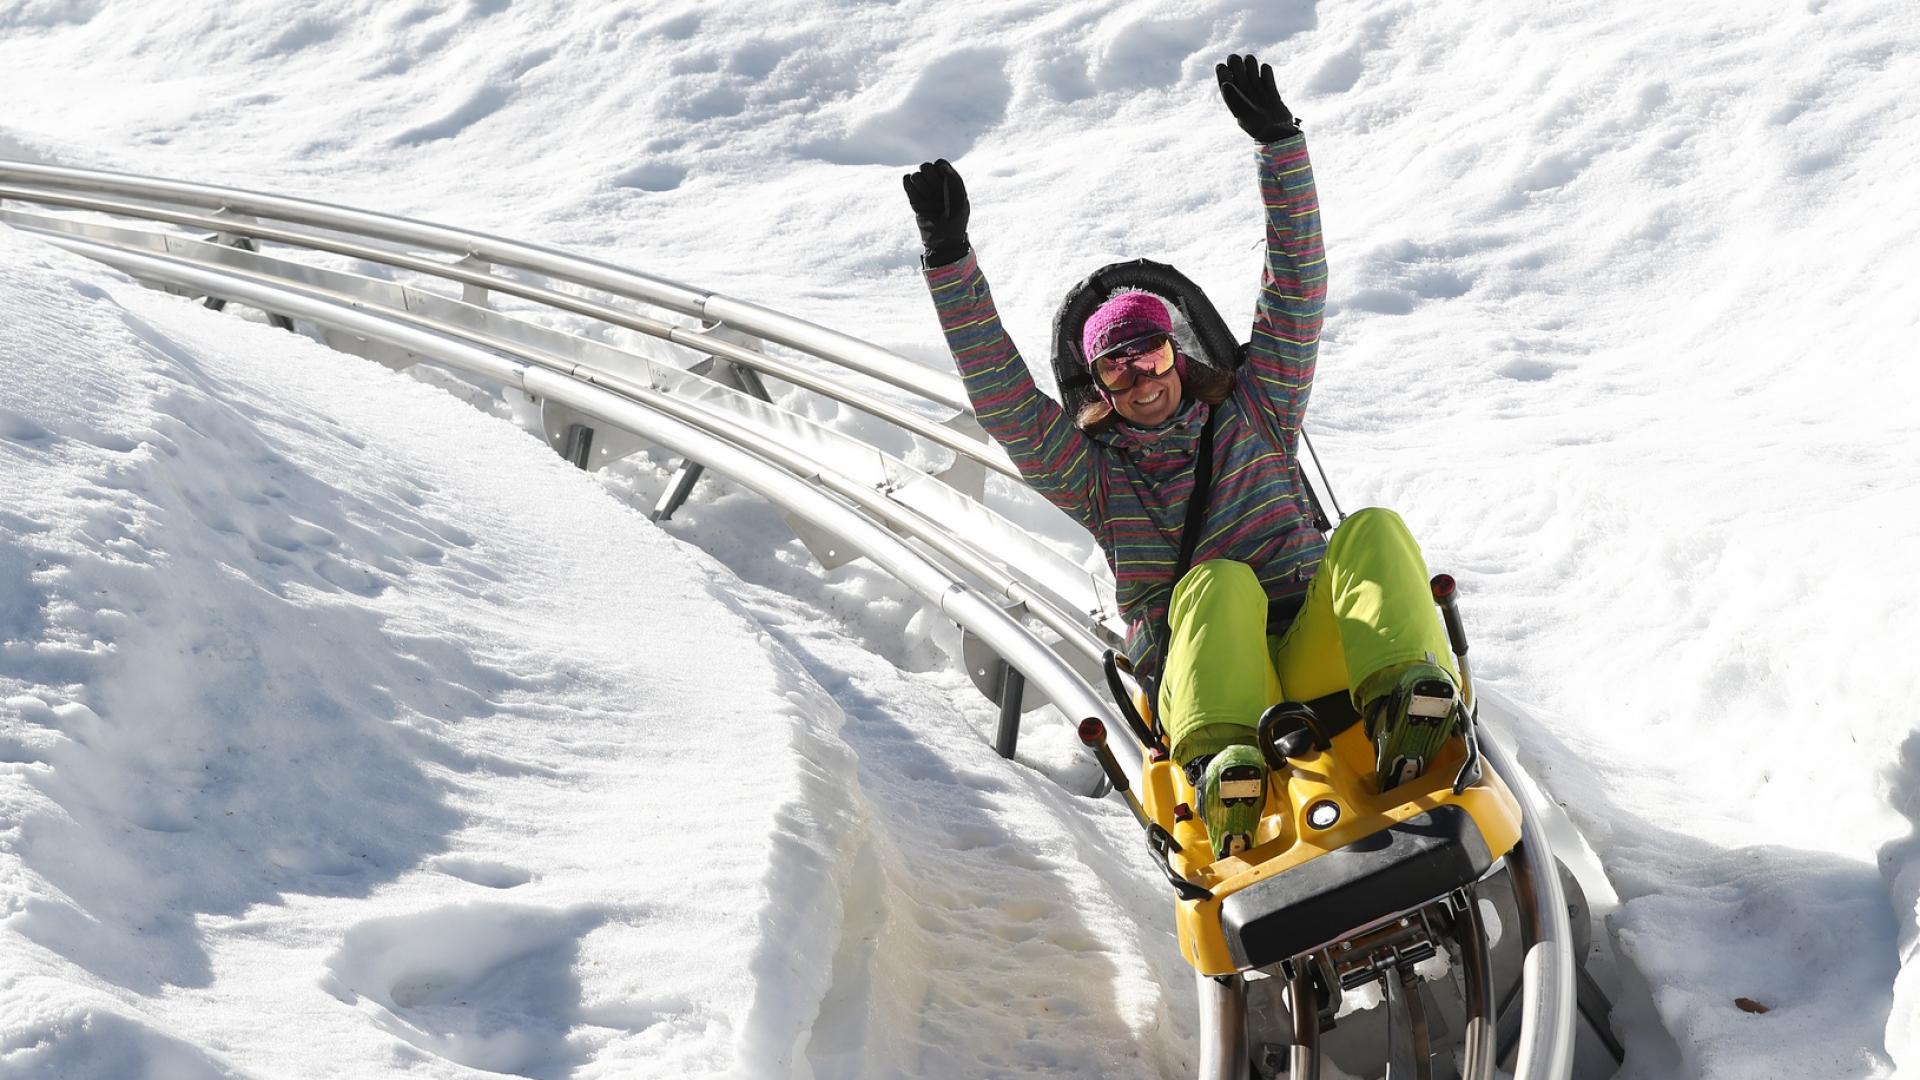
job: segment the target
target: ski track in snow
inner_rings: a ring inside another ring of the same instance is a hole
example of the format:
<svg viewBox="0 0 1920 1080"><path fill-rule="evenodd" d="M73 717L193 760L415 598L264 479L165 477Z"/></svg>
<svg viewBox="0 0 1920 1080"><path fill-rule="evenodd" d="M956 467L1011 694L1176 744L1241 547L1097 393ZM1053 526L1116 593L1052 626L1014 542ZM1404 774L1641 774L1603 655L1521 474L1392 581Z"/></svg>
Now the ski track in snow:
<svg viewBox="0 0 1920 1080"><path fill-rule="evenodd" d="M1623 902L1612 923L1653 998L1622 1021L1633 1077L1885 1076L1920 1059L1920 868L1915 666L1920 490L1913 482L1920 219L1908 190L1920 160L1920 13L1898 0L1555 5L1204 0L1163 11L1107 0L1034 7L796 2L787 6L316 1L299 12L252 0L209 9L29 1L0 9L0 154L283 190L562 245L806 315L944 368L897 174L927 156L954 158L974 195L973 234L1015 337L1038 363L1054 305L1070 282L1106 260L1143 255L1180 265L1242 327L1253 307L1259 217L1245 145L1206 83L1225 51L1258 49L1311 134L1334 277L1310 426L1345 506L1393 505L1464 588L1479 675L1534 716L1520 753L1605 858ZM1115 809L1065 795L1087 772L1070 734L1031 717L1018 768L982 753L989 708L945 662L952 634L907 592L859 563L823 576L764 506L711 481L667 530L714 553L660 587L756 675L711 723L740 739L681 738L666 715L687 702L632 659L661 651L695 673L708 663L575 580L624 581L684 555L553 468L515 489L569 500L544 516L473 494L523 466L456 468L469 444L526 450L397 379L356 395L319 387L370 377L351 361L299 377L312 408L277 401L247 371L277 369L283 338L211 322L8 238L0 460L0 1075L562 1074L1176 1072L1190 1065L1191 996L1157 887ZM632 824L666 820L744 745L777 764L737 856ZM616 639L590 642L604 671L569 656L581 618L529 599L541 588L572 598ZM671 464L647 454L600 479L641 507ZM574 518L635 557L582 570ZM417 375L493 412L512 409L454 379ZM814 403L821 421L865 431L862 419ZM298 1046L262 1013L305 1026Z"/></svg>
<svg viewBox="0 0 1920 1080"><path fill-rule="evenodd" d="M959 650L958 634L897 583L859 562L822 576L771 507L711 476L666 527L700 542L743 578L734 587L746 609L799 661L846 714L839 734L857 757L861 839L839 901L844 922L831 962L831 980L805 1043L806 1062L818 1077L890 1075L1162 1075L1190 1070L1194 1023L1187 970L1173 945L1165 892L1139 855L1136 829L1119 806L1070 795L1090 787L1098 773L1067 724L1049 709L1026 717L1018 766L1001 761L990 748L997 711L946 658ZM600 475L636 509L653 506L676 464L668 455L641 455Z"/></svg>

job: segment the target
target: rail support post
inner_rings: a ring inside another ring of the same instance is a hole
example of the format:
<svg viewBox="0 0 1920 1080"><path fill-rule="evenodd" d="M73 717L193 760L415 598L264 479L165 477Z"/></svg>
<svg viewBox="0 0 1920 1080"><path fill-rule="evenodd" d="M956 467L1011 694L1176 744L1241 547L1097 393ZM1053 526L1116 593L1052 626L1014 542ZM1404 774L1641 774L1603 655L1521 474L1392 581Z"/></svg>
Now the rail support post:
<svg viewBox="0 0 1920 1080"><path fill-rule="evenodd" d="M1011 759L1015 753L1020 729L1021 707L1025 695L1026 681L1023 673L1005 661L1001 659L998 699L1000 710L995 739L995 750L1002 758Z"/></svg>
<svg viewBox="0 0 1920 1080"><path fill-rule="evenodd" d="M258 249L256 242L249 236L222 232L205 239L220 245L251 253L257 253ZM294 330L292 320L284 315L267 310L266 315L270 325L289 332ZM224 310L227 304L227 299L208 295L204 300L204 307L217 312Z"/></svg>
<svg viewBox="0 0 1920 1080"><path fill-rule="evenodd" d="M690 495L705 469L699 462L684 459L649 515L654 522L668 521ZM763 401L770 401L770 397L758 372L714 358L695 366L692 370Z"/></svg>
<svg viewBox="0 0 1920 1080"><path fill-rule="evenodd" d="M575 423L568 426L562 452L568 462L583 470L588 468L590 461L595 429L589 426Z"/></svg>
<svg viewBox="0 0 1920 1080"><path fill-rule="evenodd" d="M683 504L704 471L704 465L687 459L675 473L648 516L654 522L665 522Z"/></svg>
<svg viewBox="0 0 1920 1080"><path fill-rule="evenodd" d="M465 303L480 307L489 307L490 290L484 286L470 282L462 282L461 300ZM470 252L451 264L459 269L477 273L491 275L493 267L491 263Z"/></svg>

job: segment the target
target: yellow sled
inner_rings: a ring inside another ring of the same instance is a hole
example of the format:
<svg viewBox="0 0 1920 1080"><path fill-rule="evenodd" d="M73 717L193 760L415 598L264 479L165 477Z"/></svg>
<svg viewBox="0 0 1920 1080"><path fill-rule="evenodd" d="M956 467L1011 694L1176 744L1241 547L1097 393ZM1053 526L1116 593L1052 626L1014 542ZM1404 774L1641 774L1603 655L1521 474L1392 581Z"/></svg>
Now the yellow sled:
<svg viewBox="0 0 1920 1080"><path fill-rule="evenodd" d="M1456 795L1452 788L1469 752L1464 739L1454 738L1421 777L1382 794L1374 787L1372 746L1356 723L1332 737L1330 750L1308 749L1269 774L1268 807L1249 850L1211 860L1204 827L1191 810L1197 798L1179 768L1165 758L1147 763L1141 783L1141 805L1148 819L1174 839L1164 852L1171 874L1202 889L1176 901L1176 923L1183 956L1203 975L1223 975L1273 964L1352 938L1478 881L1519 840L1522 814L1518 801L1490 769Z"/></svg>

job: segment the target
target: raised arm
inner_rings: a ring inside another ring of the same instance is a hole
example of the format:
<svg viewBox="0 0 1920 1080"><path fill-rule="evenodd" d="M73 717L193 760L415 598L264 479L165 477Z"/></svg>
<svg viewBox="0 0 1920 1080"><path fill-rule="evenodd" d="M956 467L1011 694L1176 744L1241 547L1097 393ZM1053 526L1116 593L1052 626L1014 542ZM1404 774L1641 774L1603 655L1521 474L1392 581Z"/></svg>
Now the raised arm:
<svg viewBox="0 0 1920 1080"><path fill-rule="evenodd" d="M1242 128L1260 144L1257 154L1261 194L1266 214L1266 259L1243 376L1251 376L1255 396L1273 417L1279 438L1289 452L1295 451L1314 373L1325 304L1327 273L1316 192L1303 134L1278 93L1271 68L1249 56L1233 56L1215 68L1222 96Z"/></svg>
<svg viewBox="0 0 1920 1080"><path fill-rule="evenodd" d="M942 329L980 424L999 443L1031 486L1089 530L1099 532L1091 442L1052 399L1041 393L1001 322L987 284L965 235L971 209L959 174L945 159L925 164L903 180L925 247L924 274Z"/></svg>

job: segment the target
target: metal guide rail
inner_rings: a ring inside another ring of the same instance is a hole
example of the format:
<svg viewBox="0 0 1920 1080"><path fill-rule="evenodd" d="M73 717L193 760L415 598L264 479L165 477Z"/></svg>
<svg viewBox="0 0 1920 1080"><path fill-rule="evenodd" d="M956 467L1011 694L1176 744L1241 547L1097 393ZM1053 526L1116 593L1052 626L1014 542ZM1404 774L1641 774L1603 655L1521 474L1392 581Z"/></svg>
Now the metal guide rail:
<svg viewBox="0 0 1920 1080"><path fill-rule="evenodd" d="M599 468L651 444L685 459L653 513L670 516L704 470L712 470L773 502L825 566L865 556L963 627L968 674L1002 709L996 749L1012 756L1021 713L1052 703L1071 723L1093 718L1125 732L1098 686L1103 658L1123 634L1109 583L1025 526L1055 512L1022 487L1011 465L975 424L957 376L926 369L881 347L766 308L551 248L328 204L186 182L0 161L0 220L172 292L256 308L287 330L306 322L327 344L401 368L425 361L503 384L537 402L554 449L582 468ZM1515 1080L1562 1080L1572 1069L1576 966L1565 898L1542 821L1546 804L1509 757L1490 745L1487 759L1528 806L1521 843L1509 859L1525 946L1517 1044L1510 1052ZM774 403L766 379L854 408L885 433L868 440ZM1234 1026L1233 1003L1210 992L1201 977L1202 1027ZM1122 739L1121 785L1140 774L1141 746ZM649 350L607 343L626 339L664 343Z"/></svg>
<svg viewBox="0 0 1920 1080"><path fill-rule="evenodd" d="M552 249L313 202L167 181L36 166L9 166L0 176L0 197L69 210L59 216L9 208L3 218L17 226L186 263L224 267L253 281L300 288L602 384L622 377L699 402L711 411L735 414L736 424L833 467L824 479L884 494L892 527L939 549L1003 606L1049 629L1061 654L1087 675L1123 633L1109 582L989 507L1006 506L1024 523L1057 518L1051 533L1072 532L1063 515L1027 491L1009 461L975 424L955 375L927 370L891 352L776 312ZM946 453L953 464L933 475L897 455L902 439L884 440L894 453L766 403L768 378L855 408L904 436L917 460ZM645 445L610 425L585 423L549 398L540 402L549 438L575 464L600 468ZM1012 753L1020 713L1045 705L1052 695L988 650L972 647L966 665L978 686L1002 705L1001 751ZM315 321L328 344L403 368L425 357ZM829 569L862 554L789 513L789 523ZM689 457L653 511L657 519L673 514L706 466ZM663 343L674 360L604 343L611 327ZM556 313L571 319L573 332L551 328ZM394 270L424 280L422 284L396 284ZM496 297L520 306L512 312L495 310ZM895 394L875 393L867 380L878 380ZM897 519L910 514L922 519L917 529ZM164 272L146 278L169 288ZM801 355L782 357L768 343Z"/></svg>

